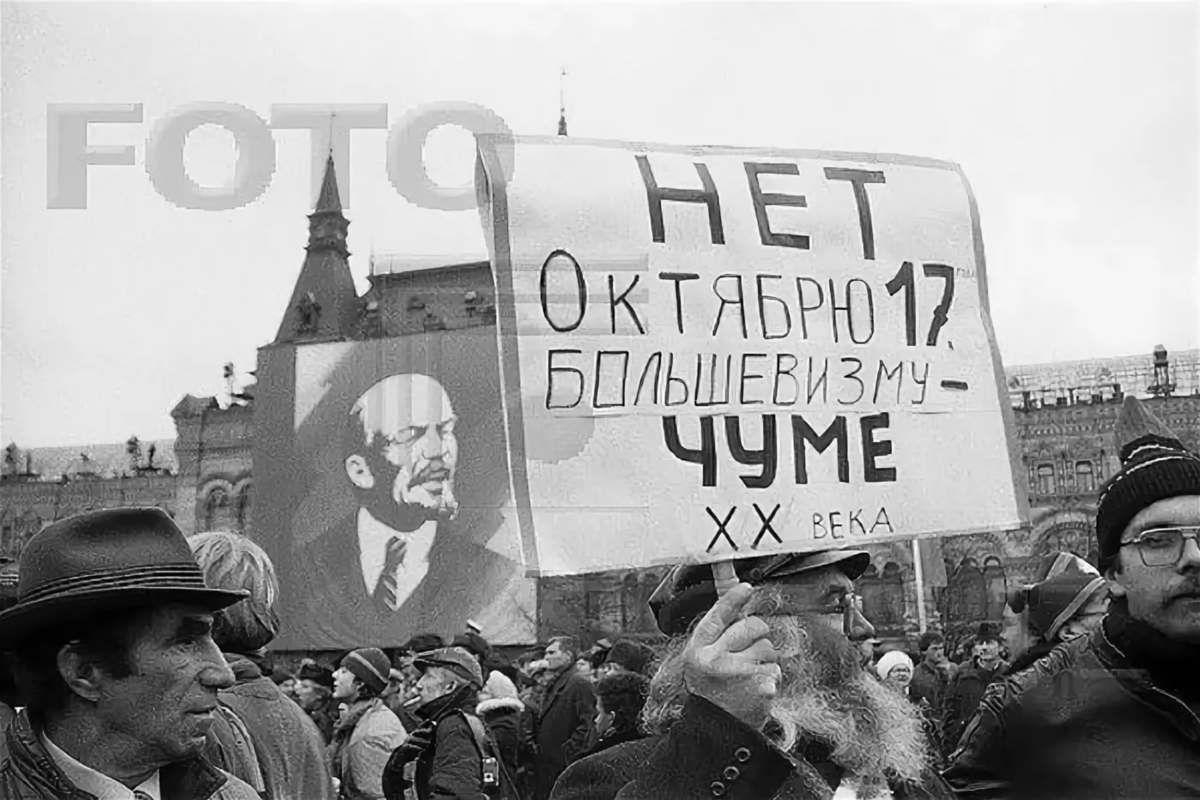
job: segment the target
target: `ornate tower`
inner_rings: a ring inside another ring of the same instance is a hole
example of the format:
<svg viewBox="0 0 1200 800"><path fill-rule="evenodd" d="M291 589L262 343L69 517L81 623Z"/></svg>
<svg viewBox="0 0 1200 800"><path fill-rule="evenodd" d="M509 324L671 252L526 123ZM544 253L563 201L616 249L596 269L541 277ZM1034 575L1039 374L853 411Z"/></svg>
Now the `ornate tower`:
<svg viewBox="0 0 1200 800"><path fill-rule="evenodd" d="M344 339L353 335L357 312L357 297L348 263L347 234L349 222L343 214L332 153L327 160L324 177L314 211L309 216L309 239L305 249L307 254L290 301L274 343Z"/></svg>

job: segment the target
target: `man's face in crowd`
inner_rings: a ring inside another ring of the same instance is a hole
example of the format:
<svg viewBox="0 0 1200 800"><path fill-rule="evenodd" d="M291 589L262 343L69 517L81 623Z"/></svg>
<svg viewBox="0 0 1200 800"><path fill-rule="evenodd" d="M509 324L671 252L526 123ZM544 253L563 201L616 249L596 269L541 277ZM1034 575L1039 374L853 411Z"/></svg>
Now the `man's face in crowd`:
<svg viewBox="0 0 1200 800"><path fill-rule="evenodd" d="M432 667L425 670L416 683L416 691L421 700L422 705L426 704L453 691L456 685L450 676L443 669Z"/></svg>
<svg viewBox="0 0 1200 800"><path fill-rule="evenodd" d="M891 668L888 673L885 682L893 687L901 690L910 684L913 676L912 670L905 664L900 664Z"/></svg>
<svg viewBox="0 0 1200 800"><path fill-rule="evenodd" d="M946 661L944 643L932 644L925 652L924 657L925 662L934 666L940 665Z"/></svg>
<svg viewBox="0 0 1200 800"><path fill-rule="evenodd" d="M1200 643L1200 548L1194 540L1185 540L1182 551L1174 563L1161 566L1147 566L1142 556L1153 563L1157 560L1152 548L1131 544L1122 547L1118 553L1116 568L1107 576L1112 583L1112 595L1126 598L1130 617L1148 625L1173 640ZM1130 542L1146 531L1156 528L1200 525L1200 496L1191 495L1168 498L1152 504L1137 514L1126 528L1121 539L1123 543Z"/></svg>
<svg viewBox="0 0 1200 800"><path fill-rule="evenodd" d="M355 684L356 678L349 670L344 667L339 667L334 674L334 687L332 695L335 699L342 700L347 700L353 697L357 692L357 688Z"/></svg>
<svg viewBox="0 0 1200 800"><path fill-rule="evenodd" d="M288 678L281 682L279 686L282 692L289 697L296 697L296 680Z"/></svg>
<svg viewBox="0 0 1200 800"><path fill-rule="evenodd" d="M594 678L594 673L590 660L583 658L581 658L576 660L575 664L577 672L590 679Z"/></svg>
<svg viewBox="0 0 1200 800"><path fill-rule="evenodd" d="M551 670L557 671L566 667L572 660L572 655L569 651L564 649L562 643L555 641L550 644L546 649L544 658L550 666Z"/></svg>
<svg viewBox="0 0 1200 800"><path fill-rule="evenodd" d="M1088 635L1099 627L1108 610L1110 599L1108 591L1099 591L1080 610L1076 615L1063 625L1058 634L1058 638L1064 641L1070 641L1077 638Z"/></svg>
<svg viewBox="0 0 1200 800"><path fill-rule="evenodd" d="M425 521L453 516L458 504L454 494L454 474L459 453L455 429L457 421L449 398L439 383L428 376L414 374L392 376L369 390L352 409L350 425L363 425L367 441L365 452L353 454L346 459L347 474L371 515L392 527L402 530L413 530Z"/></svg>
<svg viewBox="0 0 1200 800"><path fill-rule="evenodd" d="M298 703L304 710L310 710L316 707L327 694L327 690L315 681L310 679L304 679L297 681L295 689L295 696Z"/></svg>
<svg viewBox="0 0 1200 800"><path fill-rule="evenodd" d="M208 730L214 722L213 713L218 704L217 691L233 685L235 677L211 636L213 616L201 607L172 603L155 610L127 654L131 673L122 679L103 674L96 679L99 695L94 709L109 734L137 742L144 748L146 764L166 764L197 754L204 748Z"/></svg>
<svg viewBox="0 0 1200 800"><path fill-rule="evenodd" d="M973 653L980 666L988 668L995 665L1000 659L1000 643L994 640L977 642L974 646Z"/></svg>

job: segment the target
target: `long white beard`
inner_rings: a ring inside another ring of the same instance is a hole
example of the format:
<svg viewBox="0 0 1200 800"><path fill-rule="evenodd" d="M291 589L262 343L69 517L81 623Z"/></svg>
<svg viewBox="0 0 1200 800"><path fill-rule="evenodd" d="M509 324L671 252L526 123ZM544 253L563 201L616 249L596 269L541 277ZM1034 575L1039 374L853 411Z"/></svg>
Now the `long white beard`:
<svg viewBox="0 0 1200 800"><path fill-rule="evenodd" d="M857 779L864 797L885 787L887 779L919 784L930 762L930 753L919 710L906 698L862 671L856 652L845 638L819 624L795 617L773 617L767 620L780 657L783 677L769 714L780 746L789 752L805 740L816 740L831 747L831 759Z"/></svg>

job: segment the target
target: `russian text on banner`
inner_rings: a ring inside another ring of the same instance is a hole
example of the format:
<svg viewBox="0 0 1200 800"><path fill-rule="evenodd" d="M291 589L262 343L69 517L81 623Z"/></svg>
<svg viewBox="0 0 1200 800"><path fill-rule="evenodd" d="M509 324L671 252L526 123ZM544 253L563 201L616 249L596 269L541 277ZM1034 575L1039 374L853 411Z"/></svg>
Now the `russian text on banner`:
<svg viewBox="0 0 1200 800"><path fill-rule="evenodd" d="M511 470L527 569L542 576L839 547L896 539L1018 528L1029 518L1011 443L1012 419L988 309L983 253L976 208L965 177L956 165L927 159L849 153L645 145L549 138L481 139L480 205L492 257ZM520 169L511 183L502 172L498 147L514 147Z"/></svg>

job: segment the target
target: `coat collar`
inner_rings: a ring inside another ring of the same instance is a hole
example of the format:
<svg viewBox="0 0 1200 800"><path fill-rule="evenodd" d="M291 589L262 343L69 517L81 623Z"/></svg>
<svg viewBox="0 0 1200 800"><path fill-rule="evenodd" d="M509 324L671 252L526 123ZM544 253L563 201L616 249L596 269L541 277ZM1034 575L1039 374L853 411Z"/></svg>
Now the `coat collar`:
<svg viewBox="0 0 1200 800"><path fill-rule="evenodd" d="M64 800L96 800L93 796L78 789L55 764L39 740L28 717L26 710L22 710L13 721L8 731L9 755L13 769L37 786ZM160 789L163 800L204 800L215 795L228 780L228 775L215 768L202 758L193 758L167 765L160 770Z"/></svg>
<svg viewBox="0 0 1200 800"><path fill-rule="evenodd" d="M542 706L542 711L543 715L547 712L557 697L565 688L573 677L578 674L575 665L572 663L562 671L551 685L546 694Z"/></svg>
<svg viewBox="0 0 1200 800"><path fill-rule="evenodd" d="M499 697L501 698L493 698L479 703L476 708L476 714L482 716L486 714L501 711L509 711L520 712L525 709L524 704L517 698Z"/></svg>

